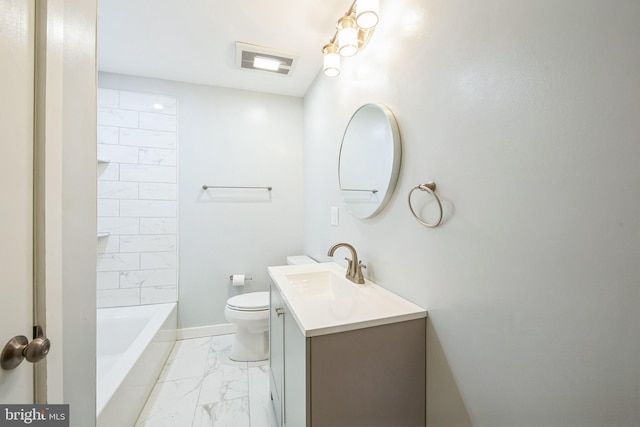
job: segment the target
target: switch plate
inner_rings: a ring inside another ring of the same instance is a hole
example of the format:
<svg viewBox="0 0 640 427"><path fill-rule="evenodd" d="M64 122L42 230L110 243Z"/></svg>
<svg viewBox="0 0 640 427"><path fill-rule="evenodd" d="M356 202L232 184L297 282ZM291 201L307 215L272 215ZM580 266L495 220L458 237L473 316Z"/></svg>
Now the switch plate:
<svg viewBox="0 0 640 427"><path fill-rule="evenodd" d="M336 226L340 225L339 224L339 208L337 207L332 207L331 210L331 225Z"/></svg>

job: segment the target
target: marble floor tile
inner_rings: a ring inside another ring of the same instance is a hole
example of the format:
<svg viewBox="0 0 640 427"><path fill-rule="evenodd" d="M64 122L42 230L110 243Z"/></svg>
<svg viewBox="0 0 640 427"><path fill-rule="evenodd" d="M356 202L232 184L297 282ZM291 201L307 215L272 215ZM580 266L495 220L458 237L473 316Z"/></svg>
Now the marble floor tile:
<svg viewBox="0 0 640 427"><path fill-rule="evenodd" d="M271 417L271 404L269 386L268 369L268 365L265 364L248 368L249 394L249 411L251 422L251 427L268 427L275 426L275 422Z"/></svg>
<svg viewBox="0 0 640 427"><path fill-rule="evenodd" d="M200 390L202 378L190 378L181 380L169 381L156 384L137 422L136 427L164 427L189 426L192 424Z"/></svg>
<svg viewBox="0 0 640 427"><path fill-rule="evenodd" d="M210 350L210 338L199 338L195 339L177 341L159 378L159 382L203 376L206 368Z"/></svg>
<svg viewBox="0 0 640 427"><path fill-rule="evenodd" d="M225 352L227 353L231 351L232 344L234 339L234 334L228 334L224 335L215 336L211 337L210 341L210 345L211 351L216 352Z"/></svg>
<svg viewBox="0 0 640 427"><path fill-rule="evenodd" d="M248 375L247 369L232 367L233 366L222 365L222 370L221 400L231 400L244 397L248 397L249 392Z"/></svg>
<svg viewBox="0 0 640 427"><path fill-rule="evenodd" d="M249 408L249 397L223 401L216 403L200 406L197 407L192 427L252 427L253 425L250 419Z"/></svg>
<svg viewBox="0 0 640 427"><path fill-rule="evenodd" d="M207 426L220 427L276 427L276 422L270 405L268 361L250 362L236 362L228 358L234 338L233 334L218 336L178 341L175 346L140 416L136 427L203 427Z"/></svg>

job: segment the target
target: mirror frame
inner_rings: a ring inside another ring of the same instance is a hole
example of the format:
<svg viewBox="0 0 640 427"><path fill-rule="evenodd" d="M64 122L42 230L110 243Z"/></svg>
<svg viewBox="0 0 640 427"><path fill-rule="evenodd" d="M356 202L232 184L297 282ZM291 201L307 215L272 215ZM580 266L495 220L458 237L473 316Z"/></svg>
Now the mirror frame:
<svg viewBox="0 0 640 427"><path fill-rule="evenodd" d="M350 119L344 132L340 148L338 163L338 181L343 203L350 214L356 218L363 219L371 218L377 215L385 208L394 192L399 176L402 157L402 146L399 128L395 115L386 105L377 103L368 103L359 107L353 114ZM346 201L342 192L341 174L342 156L345 141L350 125L359 112L365 108L374 107L382 112L391 131L391 136L392 152L393 158L391 164L391 169L389 179L385 188L378 191L384 191L384 196L374 211L366 215L360 215L354 212Z"/></svg>

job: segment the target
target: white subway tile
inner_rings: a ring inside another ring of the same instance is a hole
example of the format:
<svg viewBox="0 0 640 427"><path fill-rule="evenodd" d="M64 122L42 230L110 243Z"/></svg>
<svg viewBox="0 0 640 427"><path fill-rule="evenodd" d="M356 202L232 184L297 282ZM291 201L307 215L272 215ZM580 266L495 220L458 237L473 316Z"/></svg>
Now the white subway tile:
<svg viewBox="0 0 640 427"><path fill-rule="evenodd" d="M177 266L177 252L153 252L151 253L141 253L141 269L175 269Z"/></svg>
<svg viewBox="0 0 640 427"><path fill-rule="evenodd" d="M97 174L98 180L103 181L119 181L119 164L115 163L105 163L99 162L97 168Z"/></svg>
<svg viewBox="0 0 640 427"><path fill-rule="evenodd" d="M138 128L138 112L104 107L98 107L98 125L123 127L132 128Z"/></svg>
<svg viewBox="0 0 640 427"><path fill-rule="evenodd" d="M177 301L177 286L159 286L157 287L144 287L140 289L141 297L141 304L148 304L169 303Z"/></svg>
<svg viewBox="0 0 640 427"><path fill-rule="evenodd" d="M119 216L119 200L115 199L97 199L97 217L115 217Z"/></svg>
<svg viewBox="0 0 640 427"><path fill-rule="evenodd" d="M177 223L176 218L140 218L140 234L177 234Z"/></svg>
<svg viewBox="0 0 640 427"><path fill-rule="evenodd" d="M119 280L120 272L98 272L96 277L97 281L97 289L119 289Z"/></svg>
<svg viewBox="0 0 640 427"><path fill-rule="evenodd" d="M169 115L163 114L140 112L139 115L139 128L142 129L175 132L177 129L177 120L176 116Z"/></svg>
<svg viewBox="0 0 640 427"><path fill-rule="evenodd" d="M115 235L110 235L103 237L97 238L97 253L101 254L112 253L119 253L119 236Z"/></svg>
<svg viewBox="0 0 640 427"><path fill-rule="evenodd" d="M171 183L177 182L177 168L169 166L132 165L126 165L122 164L120 168L120 179L124 181L152 182Z"/></svg>
<svg viewBox="0 0 640 427"><path fill-rule="evenodd" d="M177 201L138 200L121 200L120 207L120 215L123 217L177 217Z"/></svg>
<svg viewBox="0 0 640 427"><path fill-rule="evenodd" d="M139 305L141 301L140 296L140 289L136 288L129 289L115 289L97 290L97 307L102 308Z"/></svg>
<svg viewBox="0 0 640 427"><path fill-rule="evenodd" d="M176 115L176 110L177 101L175 97L141 93L133 92L128 92L122 91L120 94L120 108L125 109L147 112L174 115Z"/></svg>
<svg viewBox="0 0 640 427"><path fill-rule="evenodd" d="M97 135L97 142L100 144L113 144L117 145L119 142L119 128L110 126L98 126Z"/></svg>
<svg viewBox="0 0 640 427"><path fill-rule="evenodd" d="M138 199L138 182L106 181L98 180L97 189L98 198L105 199Z"/></svg>
<svg viewBox="0 0 640 427"><path fill-rule="evenodd" d="M139 234L139 218L106 217L98 217L97 224L98 232L107 232L111 235L134 234Z"/></svg>
<svg viewBox="0 0 640 427"><path fill-rule="evenodd" d="M119 104L119 91L110 89L98 88L97 93L97 105L100 107L105 107L118 108Z"/></svg>
<svg viewBox="0 0 640 427"><path fill-rule="evenodd" d="M166 200L177 200L177 185L169 183L145 183L141 182L139 185L139 199Z"/></svg>
<svg viewBox="0 0 640 427"><path fill-rule="evenodd" d="M98 164L98 231L111 234L98 239L97 294L99 307L122 306L164 302L175 302L177 298L177 97L98 88L98 159L110 161Z"/></svg>
<svg viewBox="0 0 640 427"><path fill-rule="evenodd" d="M120 238L120 248L121 252L169 252L176 251L177 245L177 239L175 235L122 235Z"/></svg>
<svg viewBox="0 0 640 427"><path fill-rule="evenodd" d="M151 147L172 149L176 149L177 145L177 136L175 132L169 132L135 129L120 129L119 134L119 139L120 145L126 145L142 147Z"/></svg>
<svg viewBox="0 0 640 427"><path fill-rule="evenodd" d="M138 152L138 147L104 144L98 144L97 150L98 154L98 159L110 162L123 163L138 164L139 153Z"/></svg>
<svg viewBox="0 0 640 427"><path fill-rule="evenodd" d="M177 151L172 149L143 148L139 148L139 156L138 163L142 164L164 166L177 166Z"/></svg>
<svg viewBox="0 0 640 427"><path fill-rule="evenodd" d="M135 270L140 268L140 253L110 253L108 254L99 254L97 260L97 271L112 271Z"/></svg>
<svg viewBox="0 0 640 427"><path fill-rule="evenodd" d="M120 288L142 287L151 286L172 285L176 285L177 281L177 273L176 269L161 269L155 270L139 270L120 273Z"/></svg>

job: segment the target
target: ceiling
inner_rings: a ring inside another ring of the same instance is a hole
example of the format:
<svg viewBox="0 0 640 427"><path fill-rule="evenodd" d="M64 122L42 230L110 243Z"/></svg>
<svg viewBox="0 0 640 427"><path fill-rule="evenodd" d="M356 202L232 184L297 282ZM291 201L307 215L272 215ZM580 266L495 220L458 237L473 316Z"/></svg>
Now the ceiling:
<svg viewBox="0 0 640 427"><path fill-rule="evenodd" d="M351 6L351 0L236 0L232 1L214 0L100 0L98 18L98 67L100 71L294 96L303 96L322 67L321 49L333 35L336 21ZM236 41L261 46L298 56L297 64L288 76L265 71L241 69L236 62Z"/></svg>

